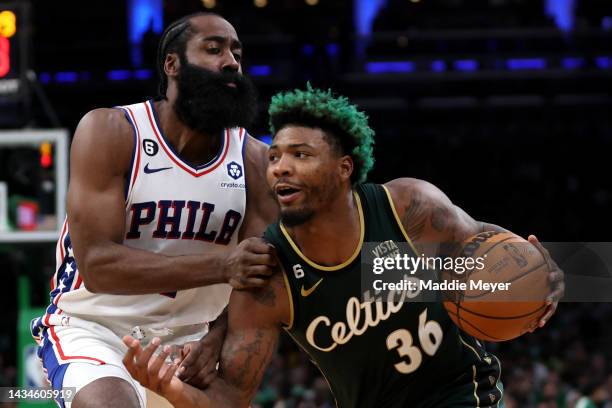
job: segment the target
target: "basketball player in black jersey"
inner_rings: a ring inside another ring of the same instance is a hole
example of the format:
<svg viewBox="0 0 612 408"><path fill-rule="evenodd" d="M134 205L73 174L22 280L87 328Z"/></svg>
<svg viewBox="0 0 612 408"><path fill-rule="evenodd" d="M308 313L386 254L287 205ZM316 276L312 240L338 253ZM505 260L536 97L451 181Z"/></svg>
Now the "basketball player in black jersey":
<svg viewBox="0 0 612 408"><path fill-rule="evenodd" d="M166 346L157 357L152 355L160 341L154 342L143 350L135 339L127 337L123 340L130 348L123 361L131 374L145 386L163 395L177 407L247 407L256 392L281 330L285 329L311 358L327 379L339 407L442 407L446 408L503 407L499 360L474 339L460 332L439 302L363 302L359 256L364 241L408 242L412 248L424 242L457 243L482 231L503 230L497 226L476 221L455 205L436 187L424 181L406 178L393 180L383 185L362 184L372 164L373 131L367 126L367 118L345 99L309 87L306 91L298 90L275 96L269 108L274 139L270 148L267 177L281 207L281 222L268 227L265 236L276 248L284 272L275 276L268 287L252 291L234 292L230 300L228 330L222 353L219 378L203 391L183 383L173 376L177 366L163 363L169 351ZM549 258L553 267L549 277L552 284L548 310L540 322L540 327L550 318L563 291L562 273ZM550 258L535 237L528 239Z"/></svg>

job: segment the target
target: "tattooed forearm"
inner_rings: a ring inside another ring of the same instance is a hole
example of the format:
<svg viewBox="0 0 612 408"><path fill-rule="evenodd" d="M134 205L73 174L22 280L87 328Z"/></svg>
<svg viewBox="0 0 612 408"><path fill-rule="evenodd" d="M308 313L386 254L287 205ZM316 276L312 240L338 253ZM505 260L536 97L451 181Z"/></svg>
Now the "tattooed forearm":
<svg viewBox="0 0 612 408"><path fill-rule="evenodd" d="M275 349L277 336L272 336L264 330L258 329L246 334L237 334L230 340L231 344L227 344L223 352L222 360L223 362L221 375L224 377L236 387L250 393L255 391L259 384L266 367Z"/></svg>

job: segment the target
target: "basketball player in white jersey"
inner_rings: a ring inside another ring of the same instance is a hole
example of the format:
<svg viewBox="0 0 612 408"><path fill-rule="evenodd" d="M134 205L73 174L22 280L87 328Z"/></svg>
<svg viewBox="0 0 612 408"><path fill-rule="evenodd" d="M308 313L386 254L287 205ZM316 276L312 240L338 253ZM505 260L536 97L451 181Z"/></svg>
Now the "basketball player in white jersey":
<svg viewBox="0 0 612 408"><path fill-rule="evenodd" d="M233 27L217 14L199 13L174 22L162 35L159 48L160 96L157 100L109 109L97 109L86 114L77 127L71 150L71 177L68 195L67 217L57 248L57 270L51 281L51 303L45 315L31 322L32 333L40 345L38 353L53 388L76 387L76 396L72 402L58 400L62 407L146 407L148 394L131 377L121 362L126 349L120 338L128 333L145 341L159 335L165 344L183 345L177 358L183 358L181 379L200 387L213 380L226 325L221 316L232 290L264 285L276 265L273 249L260 238L242 239L261 235L266 225L277 217L277 207L265 182L266 146L249 136L244 128L253 120L256 110L255 91L241 69L242 46Z"/></svg>

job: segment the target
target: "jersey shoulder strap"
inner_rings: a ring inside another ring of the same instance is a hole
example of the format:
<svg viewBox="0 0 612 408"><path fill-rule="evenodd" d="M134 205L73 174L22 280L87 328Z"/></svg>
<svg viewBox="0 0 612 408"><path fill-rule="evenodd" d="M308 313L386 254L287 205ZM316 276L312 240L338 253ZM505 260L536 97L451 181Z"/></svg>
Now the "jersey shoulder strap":
<svg viewBox="0 0 612 408"><path fill-rule="evenodd" d="M293 300L299 300L299 291L297 278L303 277L304 271L301 266L302 261L293 249L290 243L282 232L279 221L268 226L264 234L264 238L276 248L276 252L283 269L283 280L289 296L290 312L290 320L288 324L285 328L290 331L295 324L295 316L299 316L300 301L296 302Z"/></svg>
<svg viewBox="0 0 612 408"><path fill-rule="evenodd" d="M390 192L384 185L371 183L357 185L356 190L361 198L364 215L366 230L366 241L383 241L389 239L393 239L407 242L412 247L412 242L404 229L400 218L393 202Z"/></svg>

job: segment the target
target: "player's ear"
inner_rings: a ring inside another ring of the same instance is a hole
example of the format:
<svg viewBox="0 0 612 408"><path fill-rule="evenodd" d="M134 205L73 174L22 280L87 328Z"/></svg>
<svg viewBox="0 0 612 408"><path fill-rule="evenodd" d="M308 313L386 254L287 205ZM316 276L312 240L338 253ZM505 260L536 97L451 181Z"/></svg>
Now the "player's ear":
<svg viewBox="0 0 612 408"><path fill-rule="evenodd" d="M164 71L168 77L176 77L180 69L180 59L176 53L168 53L164 62Z"/></svg>
<svg viewBox="0 0 612 408"><path fill-rule="evenodd" d="M340 157L340 164L339 168L340 176L343 180L350 180L353 171L354 165L352 158L348 155L347 155Z"/></svg>

